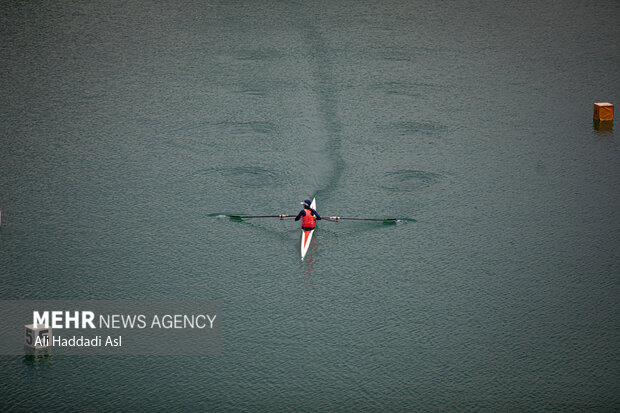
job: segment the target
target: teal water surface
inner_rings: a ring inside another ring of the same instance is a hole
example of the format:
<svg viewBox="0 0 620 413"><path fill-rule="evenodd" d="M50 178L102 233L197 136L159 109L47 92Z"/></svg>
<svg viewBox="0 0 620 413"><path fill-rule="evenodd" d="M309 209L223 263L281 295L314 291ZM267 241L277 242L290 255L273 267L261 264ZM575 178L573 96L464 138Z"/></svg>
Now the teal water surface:
<svg viewBox="0 0 620 413"><path fill-rule="evenodd" d="M0 78L3 104L0 110L0 299L209 299L222 301L222 355L209 357L57 357L39 362L23 357L0 357L0 406L5 410L95 409L100 410L466 411L615 410L620 409L620 257L620 168L616 129L592 123L592 102L620 102L620 55L615 45L620 34L619 2L571 3L340 1L328 2L171 1L167 2L1 2L0 7ZM220 214L296 214L301 200L314 196L321 215L408 218L392 226L366 222L320 222L307 260L299 260L299 224L288 220L229 221Z"/></svg>

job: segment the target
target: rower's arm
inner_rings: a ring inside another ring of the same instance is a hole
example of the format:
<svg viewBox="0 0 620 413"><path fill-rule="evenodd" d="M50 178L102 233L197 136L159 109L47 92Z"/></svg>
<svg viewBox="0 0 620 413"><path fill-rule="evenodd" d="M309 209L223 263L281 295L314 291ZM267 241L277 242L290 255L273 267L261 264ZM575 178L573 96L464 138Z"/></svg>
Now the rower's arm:
<svg viewBox="0 0 620 413"><path fill-rule="evenodd" d="M317 220L321 220L322 219L319 215L316 210L313 210L313 212Z"/></svg>
<svg viewBox="0 0 620 413"><path fill-rule="evenodd" d="M302 216L305 216L305 211L303 210L302 209L296 217L295 216L295 221L296 221L300 220Z"/></svg>

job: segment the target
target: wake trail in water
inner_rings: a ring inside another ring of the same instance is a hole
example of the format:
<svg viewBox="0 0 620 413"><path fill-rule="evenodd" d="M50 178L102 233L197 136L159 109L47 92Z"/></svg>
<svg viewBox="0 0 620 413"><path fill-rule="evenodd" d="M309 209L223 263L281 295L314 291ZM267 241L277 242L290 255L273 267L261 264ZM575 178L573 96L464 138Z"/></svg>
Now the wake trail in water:
<svg viewBox="0 0 620 413"><path fill-rule="evenodd" d="M328 45L316 29L307 27L304 34L309 43L311 52L314 80L316 87L315 91L317 96L319 113L325 127L326 135L324 152L331 166L331 172L321 179L322 184L315 192L314 197L325 198L335 190L341 178L344 167L344 161L341 155L342 139L342 125L338 114L336 90L337 90L333 77L333 64Z"/></svg>

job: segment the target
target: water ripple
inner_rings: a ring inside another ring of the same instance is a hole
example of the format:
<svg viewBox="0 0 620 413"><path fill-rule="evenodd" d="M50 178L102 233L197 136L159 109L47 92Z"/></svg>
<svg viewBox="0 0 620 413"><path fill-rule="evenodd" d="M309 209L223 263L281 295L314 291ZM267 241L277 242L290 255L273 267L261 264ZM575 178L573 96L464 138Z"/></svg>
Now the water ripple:
<svg viewBox="0 0 620 413"><path fill-rule="evenodd" d="M274 185L281 180L281 174L261 166L238 166L236 167L222 167L208 168L198 171L197 175L205 178L210 181L219 177L223 179L229 184L241 188L248 188L269 187Z"/></svg>
<svg viewBox="0 0 620 413"><path fill-rule="evenodd" d="M421 121L403 121L389 124L387 127L393 130L407 135L416 134L434 135L439 133L444 132L448 129L446 125L437 122Z"/></svg>
<svg viewBox="0 0 620 413"><path fill-rule="evenodd" d="M265 48L263 49L257 49L239 50L235 52L235 56L238 60L243 61L269 61L281 59L285 56L284 53L275 49Z"/></svg>
<svg viewBox="0 0 620 413"><path fill-rule="evenodd" d="M443 180L444 176L440 174L418 170L403 169L385 173L386 182L383 188L388 190L402 192L410 192L429 187Z"/></svg>

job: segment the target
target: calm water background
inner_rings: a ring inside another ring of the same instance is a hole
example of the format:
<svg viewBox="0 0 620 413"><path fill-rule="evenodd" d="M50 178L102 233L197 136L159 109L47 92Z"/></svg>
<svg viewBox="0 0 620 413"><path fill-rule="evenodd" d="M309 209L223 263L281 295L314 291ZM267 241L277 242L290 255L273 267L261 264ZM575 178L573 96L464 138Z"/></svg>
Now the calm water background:
<svg viewBox="0 0 620 413"><path fill-rule="evenodd" d="M3 212L0 245L0 299L221 299L224 336L222 356L57 358L39 363L16 357L0 357L0 407L19 409L185 409L387 410L616 410L620 408L620 220L620 169L617 130L597 130L591 121L593 101L620 102L620 5L617 1L510 3L343 1L321 2L37 2L0 2L0 208ZM308 261L298 260L298 224L275 220L235 223L215 216L224 213L297 213L300 200L315 195L321 215L388 216L416 219L389 226L361 223L320 223Z"/></svg>

